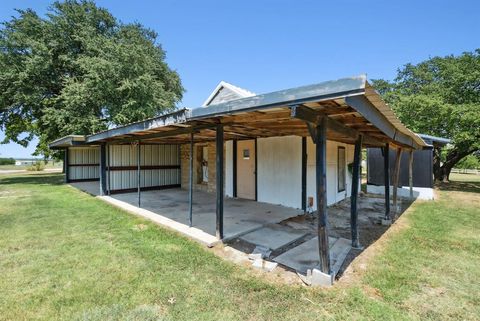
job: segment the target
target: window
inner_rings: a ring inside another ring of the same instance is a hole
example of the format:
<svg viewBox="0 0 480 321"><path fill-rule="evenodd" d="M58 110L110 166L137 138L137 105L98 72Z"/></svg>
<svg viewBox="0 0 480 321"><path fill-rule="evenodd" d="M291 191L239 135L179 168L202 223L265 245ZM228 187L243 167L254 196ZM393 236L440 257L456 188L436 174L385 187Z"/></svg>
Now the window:
<svg viewBox="0 0 480 321"><path fill-rule="evenodd" d="M346 183L346 165L345 160L346 162L345 151L345 147L338 147L337 172L337 180L338 192L341 192L345 191Z"/></svg>
<svg viewBox="0 0 480 321"><path fill-rule="evenodd" d="M250 150L248 149L243 149L243 159L250 159Z"/></svg>

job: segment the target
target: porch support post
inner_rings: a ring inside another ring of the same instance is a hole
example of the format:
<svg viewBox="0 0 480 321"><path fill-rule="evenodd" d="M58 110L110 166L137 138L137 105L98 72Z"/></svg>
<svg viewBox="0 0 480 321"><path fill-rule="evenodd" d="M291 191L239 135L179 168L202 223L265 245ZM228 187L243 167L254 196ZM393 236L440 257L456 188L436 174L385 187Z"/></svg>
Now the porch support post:
<svg viewBox="0 0 480 321"><path fill-rule="evenodd" d="M100 195L102 195L102 196L106 194L106 146L103 142L100 146L100 176L99 174L100 182Z"/></svg>
<svg viewBox="0 0 480 321"><path fill-rule="evenodd" d="M413 199L413 150L410 150L409 155L409 185L410 199Z"/></svg>
<svg viewBox="0 0 480 321"><path fill-rule="evenodd" d="M237 198L237 147L237 141L235 138L233 141L233 149L232 154L233 158L232 162L233 166L233 170L232 172L233 176L232 180L233 184L233 197Z"/></svg>
<svg viewBox="0 0 480 321"><path fill-rule="evenodd" d="M189 165L189 226L192 227L192 222L193 202L193 162L194 142L194 133L193 130L190 134L190 144Z"/></svg>
<svg viewBox="0 0 480 321"><path fill-rule="evenodd" d="M302 137L302 170L302 180L301 185L302 183L302 188L301 195L302 199L301 206L302 204L302 209L306 214L307 206L307 190L306 192L307 186L307 139L306 137Z"/></svg>
<svg viewBox="0 0 480 321"><path fill-rule="evenodd" d="M393 184L393 204L395 216L396 217L398 213L397 204L398 196L398 192L399 178L401 159L402 153L402 149L398 147L396 155L394 171Z"/></svg>
<svg viewBox="0 0 480 321"><path fill-rule="evenodd" d="M327 224L327 206L326 173L326 116L321 116L316 126L315 132L316 140L316 194L318 218L318 236L319 248L320 268L322 273L330 274L330 265L329 248Z"/></svg>
<svg viewBox="0 0 480 321"><path fill-rule="evenodd" d="M106 144L106 183L106 195L110 195L110 156L110 152L109 154L110 148L110 146L107 142Z"/></svg>
<svg viewBox="0 0 480 321"><path fill-rule="evenodd" d="M389 144L387 143L384 148L384 174L385 196L385 214L384 221L390 221L390 180L389 159Z"/></svg>
<svg viewBox="0 0 480 321"><path fill-rule="evenodd" d="M138 205L139 209L141 206L141 169L140 162L141 148L140 141L138 141L137 146L137 189Z"/></svg>
<svg viewBox="0 0 480 321"><path fill-rule="evenodd" d="M68 155L69 150L68 147L64 149L64 167L65 179L65 183L69 183L69 168L68 164L69 160Z"/></svg>
<svg viewBox="0 0 480 321"><path fill-rule="evenodd" d="M359 237L357 224L358 212L357 200L358 196L359 186L361 154L362 142L362 135L359 135L355 143L353 168L352 177L351 198L350 196L351 204L351 215L350 220L351 225L352 247L354 248L361 248L359 241Z"/></svg>
<svg viewBox="0 0 480 321"><path fill-rule="evenodd" d="M223 162L224 154L223 150L224 144L224 130L222 124L217 124L216 131L216 235L218 239L223 239L224 234L223 229L224 191L224 187Z"/></svg>

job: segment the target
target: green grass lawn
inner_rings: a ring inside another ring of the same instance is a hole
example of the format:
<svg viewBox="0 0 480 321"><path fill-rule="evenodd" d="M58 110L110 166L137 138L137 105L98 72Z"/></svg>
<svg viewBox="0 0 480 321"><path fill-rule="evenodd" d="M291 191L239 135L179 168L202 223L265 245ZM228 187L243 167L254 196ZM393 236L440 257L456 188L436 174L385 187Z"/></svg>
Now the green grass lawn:
<svg viewBox="0 0 480 321"><path fill-rule="evenodd" d="M14 165L0 165L0 171L3 170L24 170L31 166L29 165L18 165L20 166ZM45 163L44 166L46 169L55 168L62 168L63 164L63 162L56 162L48 161L46 165Z"/></svg>
<svg viewBox="0 0 480 321"><path fill-rule="evenodd" d="M329 290L275 284L263 280L249 270L224 261L205 248L174 233L132 216L62 183L62 176L57 173L0 176L0 320L7 320L304 320L342 320L477 319L480 314L480 232L480 193L453 191L457 183L453 183L448 192L440 191L440 200L433 202L416 202L398 222L404 227L388 235L378 254L369 259L367 270L346 283L342 281ZM479 187L479 181L469 183Z"/></svg>

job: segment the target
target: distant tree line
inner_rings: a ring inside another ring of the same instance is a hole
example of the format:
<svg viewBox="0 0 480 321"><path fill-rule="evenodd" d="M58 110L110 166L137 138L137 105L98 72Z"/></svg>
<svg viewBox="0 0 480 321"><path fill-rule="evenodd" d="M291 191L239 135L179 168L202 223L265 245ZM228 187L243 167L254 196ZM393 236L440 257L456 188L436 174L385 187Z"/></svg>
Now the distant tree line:
<svg viewBox="0 0 480 321"><path fill-rule="evenodd" d="M15 159L11 158L0 158L0 165L15 165Z"/></svg>

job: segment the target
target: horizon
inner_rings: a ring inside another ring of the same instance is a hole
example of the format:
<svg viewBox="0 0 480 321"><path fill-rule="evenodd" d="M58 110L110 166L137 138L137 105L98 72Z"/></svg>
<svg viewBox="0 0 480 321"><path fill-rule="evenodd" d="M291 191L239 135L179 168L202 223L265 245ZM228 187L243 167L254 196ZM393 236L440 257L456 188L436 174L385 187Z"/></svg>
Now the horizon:
<svg viewBox="0 0 480 321"><path fill-rule="evenodd" d="M159 33L157 40L166 52L166 60L170 67L178 72L186 91L178 107L198 108L221 80L259 94L367 73L368 79L393 79L398 69L409 62L415 64L434 56L456 55L479 48L476 41L480 28L476 22L480 4L473 1L465 1L460 4L447 1L427 1L420 3L409 1L394 4L377 1L371 2L369 6L353 1L320 4L312 1L291 2L287 1L265 1L261 3L247 1L221 6L219 1L192 2L165 1L160 3L151 0L132 3L119 3L112 0L96 1L98 6L106 8L118 19L126 23L137 22ZM0 20L5 21L16 15L13 8L31 8L41 15L45 14L50 1L28 1L20 2L8 0L0 2ZM31 158L37 141L32 141L26 149L14 143L0 145L0 157ZM5 136L0 131L0 141Z"/></svg>

